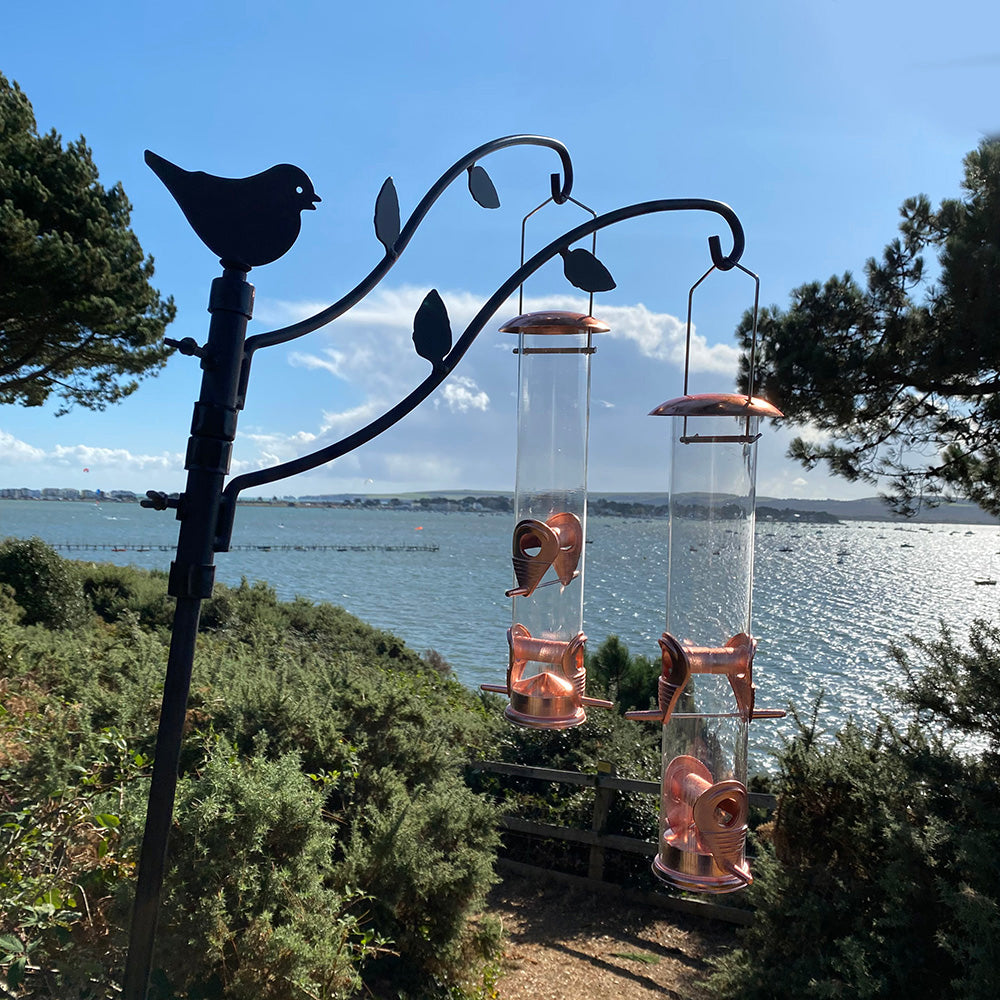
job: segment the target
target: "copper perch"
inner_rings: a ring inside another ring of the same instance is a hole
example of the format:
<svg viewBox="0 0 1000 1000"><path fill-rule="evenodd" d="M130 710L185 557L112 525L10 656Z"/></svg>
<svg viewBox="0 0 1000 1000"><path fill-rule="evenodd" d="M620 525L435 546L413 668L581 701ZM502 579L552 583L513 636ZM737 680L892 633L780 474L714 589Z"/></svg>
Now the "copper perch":
<svg viewBox="0 0 1000 1000"><path fill-rule="evenodd" d="M744 632L732 637L723 647L704 647L682 644L668 632L664 632L660 640L662 671L658 683L658 704L656 709L631 711L626 713L627 719L659 721L664 725L668 723L692 673L726 674L735 695L739 714L746 722L756 718L780 718L786 714L780 710L754 710L755 688L752 682L752 664L757 642Z"/></svg>
<svg viewBox="0 0 1000 1000"><path fill-rule="evenodd" d="M504 713L512 721L531 728L562 729L574 727L586 721L585 706L612 708L613 702L585 696L586 674L584 664L585 635L581 632L568 641L532 637L523 625L515 624L508 631L510 653L506 686L482 684L482 690L507 694L511 700ZM528 664L549 664L553 667L526 676Z"/></svg>

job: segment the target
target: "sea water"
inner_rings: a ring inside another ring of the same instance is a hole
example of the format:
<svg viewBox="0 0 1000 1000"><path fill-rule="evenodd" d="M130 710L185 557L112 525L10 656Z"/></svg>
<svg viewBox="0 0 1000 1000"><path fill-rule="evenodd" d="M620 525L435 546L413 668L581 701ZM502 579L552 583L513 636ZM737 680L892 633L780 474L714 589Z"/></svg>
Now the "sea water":
<svg viewBox="0 0 1000 1000"><path fill-rule="evenodd" d="M977 577L991 576L1000 538L998 527L853 521L829 524L758 522L752 624L759 643L754 668L758 707L809 710L822 690L821 725L832 732L850 716L869 724L882 712L899 717L888 690L903 677L889 650L894 642L906 648L908 635L933 638L945 621L960 639L975 618L997 621L999 587L974 584ZM217 556L217 580L236 585L242 579L267 581L283 600L298 596L335 603L375 626L393 631L417 651L437 649L467 686L503 682L507 665L511 575L510 553L512 518L508 515L240 505L237 511L232 551ZM592 650L609 634L618 634L631 651L658 660L657 640L665 625L667 520L589 517L587 524L584 626ZM0 500L0 536L38 537L55 546L75 544L145 547L147 551L59 551L71 558L168 569L179 529L172 513L140 509L137 504ZM758 763L794 726L788 720L751 725L751 744ZM310 546L345 546L345 551L313 550Z"/></svg>

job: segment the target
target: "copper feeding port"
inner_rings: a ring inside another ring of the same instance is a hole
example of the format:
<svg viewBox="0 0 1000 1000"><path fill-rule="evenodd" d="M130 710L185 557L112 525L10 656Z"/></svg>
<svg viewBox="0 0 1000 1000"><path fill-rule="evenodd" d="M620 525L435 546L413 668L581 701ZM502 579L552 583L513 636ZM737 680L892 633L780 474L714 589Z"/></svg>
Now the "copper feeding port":
<svg viewBox="0 0 1000 1000"><path fill-rule="evenodd" d="M560 583L565 587L579 575L578 565L582 549L583 533L580 519L572 513L560 511L543 522L536 519L524 519L515 526L512 539L512 562L518 586L505 592L506 597L530 596L541 583L549 568L553 568Z"/></svg>
<svg viewBox="0 0 1000 1000"><path fill-rule="evenodd" d="M526 727L552 729L572 728L586 721L585 706L614 707L610 701L588 697L584 694L586 679L584 664L585 635L581 633L568 641L532 637L524 625L516 624L508 630L510 656L506 688L496 685L482 685L483 690L509 694L510 702L504 713L508 719ZM526 673L530 664L549 664L553 669L543 669L531 674Z"/></svg>
<svg viewBox="0 0 1000 1000"><path fill-rule="evenodd" d="M661 837L660 850L652 866L658 876L677 887L712 892L727 892L751 884L752 878L745 860L748 807L748 791L740 781L733 779L714 782L709 769L695 757L679 756L671 761L664 774L662 810L667 820Z"/></svg>

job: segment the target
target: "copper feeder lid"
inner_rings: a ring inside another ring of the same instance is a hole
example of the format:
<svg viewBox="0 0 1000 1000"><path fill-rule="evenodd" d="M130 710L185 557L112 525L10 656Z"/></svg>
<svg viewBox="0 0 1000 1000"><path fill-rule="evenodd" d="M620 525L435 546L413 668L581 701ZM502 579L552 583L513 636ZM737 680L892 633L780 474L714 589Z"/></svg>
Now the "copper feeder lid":
<svg viewBox="0 0 1000 1000"><path fill-rule="evenodd" d="M678 416L688 417L692 416L777 417L783 416L782 412L769 402L759 397L749 397L744 394L734 393L706 393L678 397L664 402L651 411L649 415Z"/></svg>
<svg viewBox="0 0 1000 1000"><path fill-rule="evenodd" d="M500 332L508 332L518 334L543 335L561 335L579 333L595 333L608 332L611 326L586 314L558 311L539 311L521 315L509 320L500 327Z"/></svg>

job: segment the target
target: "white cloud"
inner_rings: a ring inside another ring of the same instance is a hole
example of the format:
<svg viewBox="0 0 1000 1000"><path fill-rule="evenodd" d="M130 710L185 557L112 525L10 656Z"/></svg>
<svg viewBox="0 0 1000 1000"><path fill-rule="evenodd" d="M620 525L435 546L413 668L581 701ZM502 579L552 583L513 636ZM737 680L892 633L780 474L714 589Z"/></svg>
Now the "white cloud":
<svg viewBox="0 0 1000 1000"><path fill-rule="evenodd" d="M412 332L414 315L431 288L405 285L394 288L377 288L365 299L326 328L335 332L342 326L389 328L405 332L408 337ZM327 308L327 304L309 301L298 302L270 299L258 299L255 305L255 318L267 325L290 325L312 316ZM485 298L468 291L441 292L456 338L480 310Z"/></svg>
<svg viewBox="0 0 1000 1000"><path fill-rule="evenodd" d="M324 411L320 434L320 438L331 438L338 437L366 425L378 416L385 408L384 401L373 398L360 405L340 412Z"/></svg>
<svg viewBox="0 0 1000 1000"><path fill-rule="evenodd" d="M797 425L789 430L789 436L801 438L805 442L812 445L821 446L828 444L833 440L833 435L829 432L810 424Z"/></svg>
<svg viewBox="0 0 1000 1000"><path fill-rule="evenodd" d="M598 341L605 336L634 343L642 356L656 361L665 362L683 369L685 350L685 321L668 313L655 313L641 303L624 306L602 304L595 306L595 314L612 328L608 334L597 336ZM690 368L692 372L713 372L735 377L738 365L739 349L728 344L709 345L692 324ZM587 298L571 296L556 296L543 299L525 299L525 311L552 309L580 312L586 312L588 305Z"/></svg>
<svg viewBox="0 0 1000 1000"><path fill-rule="evenodd" d="M57 444L47 448L35 447L6 431L0 430L0 470L7 470L4 485L39 489L44 486L88 485L76 477L86 471L89 483L108 488L112 480L115 488L139 489L139 479L150 473L183 474L184 454L164 451L158 454L141 453L120 447L112 448L82 444L68 445ZM142 489L156 484L148 483Z"/></svg>
<svg viewBox="0 0 1000 1000"><path fill-rule="evenodd" d="M334 343L315 352L296 351L289 356L290 365L324 371L344 380L376 381L385 386L403 380L412 383L415 372L426 373L426 368L415 369L411 337L414 317L428 289L406 286L393 289L379 289L326 330ZM655 313L641 303L626 306L601 304L595 311L611 328L608 338L632 342L642 357L683 368L685 351L685 323L669 313ZM740 351L728 343L710 344L692 327L690 371L714 373L735 377ZM483 297L467 291L446 291L442 293L456 341L482 307ZM589 302L584 296L566 295L525 298L524 312L558 309L585 313ZM315 313L321 308L316 303L268 302L258 313L275 322L290 322ZM498 327L517 307L514 299L499 308L491 322Z"/></svg>
<svg viewBox="0 0 1000 1000"><path fill-rule="evenodd" d="M394 427L391 434L362 448L361 463L385 489L440 485L490 477L479 461L481 453L509 442L513 432L517 364L511 353L516 339L496 333L501 324L519 311L514 297L497 308L461 364L430 397L433 405L420 407ZM283 460L318 449L360 428L410 392L429 372L427 362L416 355L412 342L413 319L429 289L412 285L377 289L343 317L300 343L311 346L288 352L288 364L337 383L324 391L338 393L348 386L352 405L316 413L309 427L308 407L301 409L306 427L281 435L268 433L251 436L261 465L265 456ZM594 363L593 414L617 415L616 433L633 434L630 413L643 416L665 396L679 394L685 349L685 325L677 316L651 311L645 304L601 305L594 310L611 328L611 333L594 338L599 348ZM734 379L739 351L728 344L711 345L694 330L691 339L691 371ZM484 296L467 291L441 290L455 342L482 308ZM272 300L257 303L257 317L272 323L290 323L314 314L325 306L314 302L295 303ZM554 309L586 313L589 299L580 294L525 297L523 312ZM454 415L465 416L467 422L457 427ZM303 399L315 398L315 393L304 392ZM674 391L662 390L666 382Z"/></svg>
<svg viewBox="0 0 1000 1000"><path fill-rule="evenodd" d="M276 433L247 433L238 435L236 445L237 459L232 464L231 471L237 473L279 464L315 449L318 435L307 431L300 431L296 433L284 435ZM242 455L249 450L252 456L246 459Z"/></svg>
<svg viewBox="0 0 1000 1000"><path fill-rule="evenodd" d="M37 461L66 468L89 468L91 472L127 469L131 471L172 470L183 466L184 456L178 453L163 453L156 455L138 454L123 448L96 447L79 444L70 446L57 445L49 452L38 452Z"/></svg>
<svg viewBox="0 0 1000 1000"><path fill-rule="evenodd" d="M480 389L474 380L466 376L458 375L452 377L444 384L441 397L452 412L459 412L463 413L473 409L484 411L488 410L490 401L488 394ZM434 405L438 404L437 398Z"/></svg>
<svg viewBox="0 0 1000 1000"><path fill-rule="evenodd" d="M237 474L282 463L330 445L359 430L409 394L430 373L430 365L415 352L412 342L413 319L429 289L404 286L375 290L347 315L309 336L274 350L272 364L259 366L253 395L235 443L231 473ZM497 330L518 311L516 296L499 306L459 366L428 399L376 440L282 489L313 493L363 488L365 479L373 479L381 492L428 488L510 488L507 455L513 451L517 377L516 338ZM659 428L644 426L645 414L663 399L680 394L685 328L678 317L653 311L643 304L600 305L594 311L611 326L611 333L594 338L598 348L593 364L591 481L594 489L639 488L662 484L648 457L660 446ZM45 469L89 468L100 471L103 486L182 489L184 456L143 447L160 427L156 415L123 424L109 419L113 442L121 448L94 448L84 445L38 448L9 434L0 436L0 466ZM727 344L710 344L694 330L691 345L691 370L715 385L735 376L738 352ZM326 306L322 303L257 300L257 320L281 326L314 314ZM485 297L468 291L442 290L455 341L479 312ZM585 313L588 303L583 294L525 298L523 311L560 309ZM47 486L69 481L65 472L44 472ZM137 474L153 468L159 472L151 484Z"/></svg>
<svg viewBox="0 0 1000 1000"><path fill-rule="evenodd" d="M10 433L0 430L0 452L3 464L20 465L40 462L45 460L47 454L42 450L15 438Z"/></svg>
<svg viewBox="0 0 1000 1000"><path fill-rule="evenodd" d="M325 350L322 356L307 354L296 352L292 353L288 359L290 364L295 367L301 367L312 370L324 370L339 378L344 378L344 354L331 348Z"/></svg>

